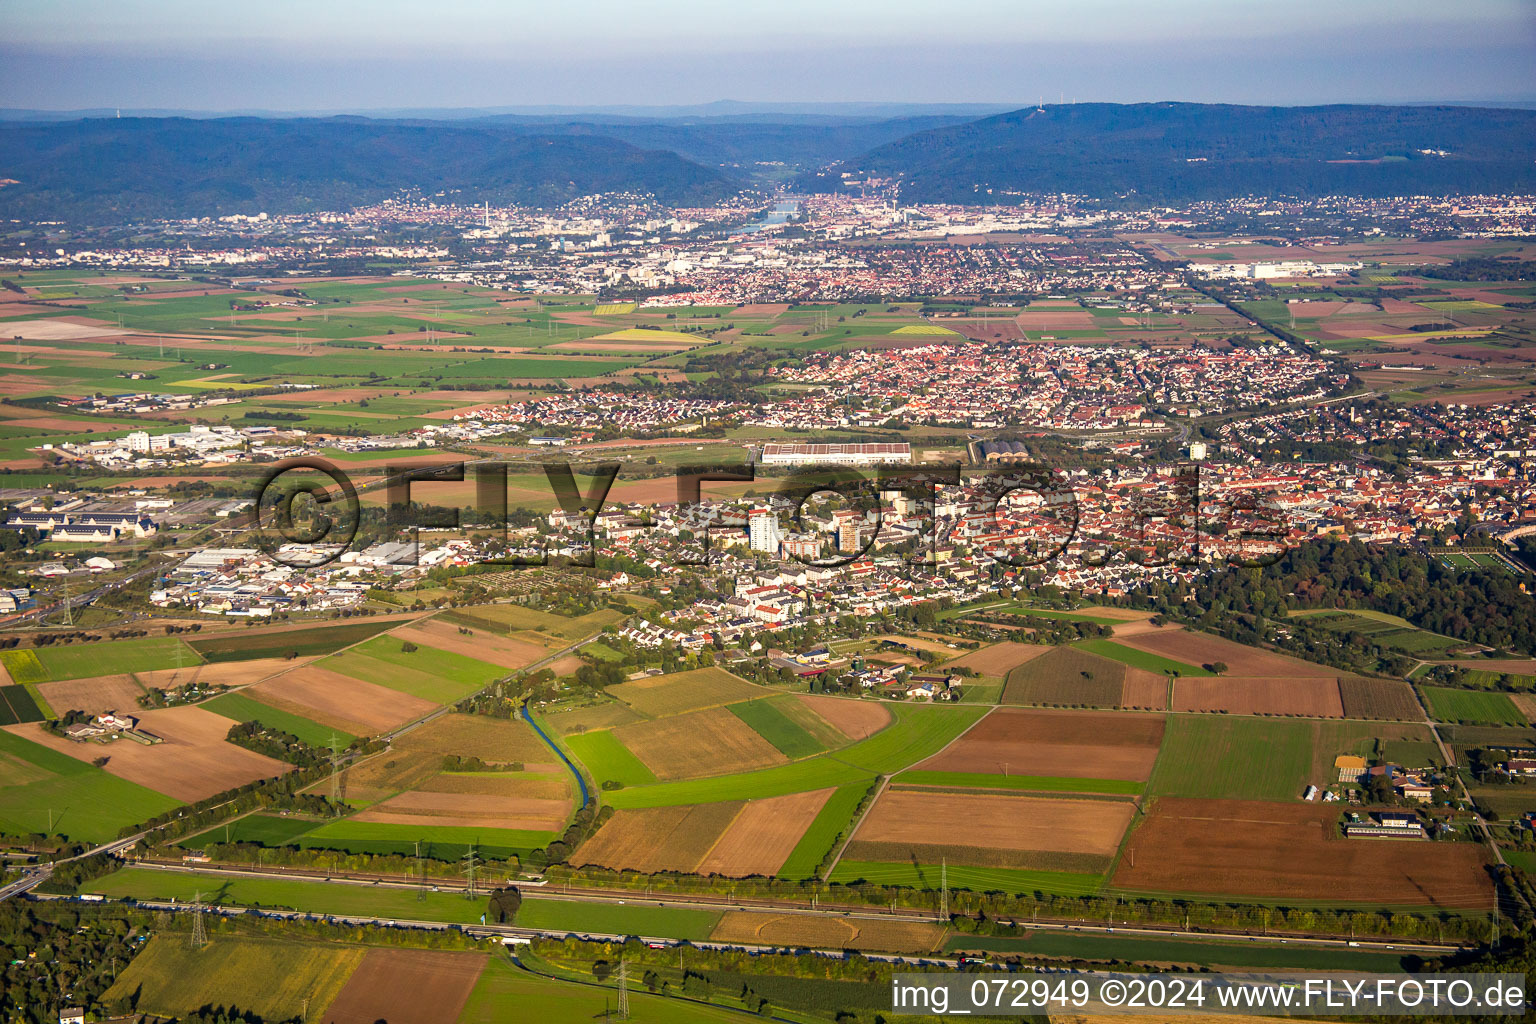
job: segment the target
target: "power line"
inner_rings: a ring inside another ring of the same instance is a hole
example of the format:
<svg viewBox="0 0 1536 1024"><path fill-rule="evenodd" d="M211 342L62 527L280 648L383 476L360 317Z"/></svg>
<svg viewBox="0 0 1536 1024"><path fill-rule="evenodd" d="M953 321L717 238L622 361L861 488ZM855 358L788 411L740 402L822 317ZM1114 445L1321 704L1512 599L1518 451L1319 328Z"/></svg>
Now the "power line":
<svg viewBox="0 0 1536 1024"><path fill-rule="evenodd" d="M622 1019L629 1019L629 1008L627 982L627 962L621 957L617 974L618 994L618 1016Z"/></svg>
<svg viewBox="0 0 1536 1024"><path fill-rule="evenodd" d="M204 948L208 943L203 914L203 908L201 902L201 894L199 890L194 896L193 923L193 931L190 943L191 948L195 950Z"/></svg>

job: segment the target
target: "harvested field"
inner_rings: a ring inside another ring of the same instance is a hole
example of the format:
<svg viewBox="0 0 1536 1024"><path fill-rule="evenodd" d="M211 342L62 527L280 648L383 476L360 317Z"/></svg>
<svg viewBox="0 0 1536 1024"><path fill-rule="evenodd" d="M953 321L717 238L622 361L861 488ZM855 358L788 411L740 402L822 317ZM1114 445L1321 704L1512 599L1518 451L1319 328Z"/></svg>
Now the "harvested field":
<svg viewBox="0 0 1536 1024"><path fill-rule="evenodd" d="M719 668L705 668L684 672L650 677L609 687L607 692L628 704L641 714L651 717L675 715L769 695L768 691Z"/></svg>
<svg viewBox="0 0 1536 1024"><path fill-rule="evenodd" d="M602 704L553 713L547 717L547 723L566 735L597 729L608 729L644 720L633 709L619 701L612 701Z"/></svg>
<svg viewBox="0 0 1536 1024"><path fill-rule="evenodd" d="M947 664L951 666L962 666L970 668L981 675L1005 676L1014 669L1050 651L1051 647L1039 644L1029 644L1006 641L991 645L969 653Z"/></svg>
<svg viewBox="0 0 1536 1024"><path fill-rule="evenodd" d="M1280 678L1338 676L1324 666L1279 654L1250 647L1198 631L1165 628L1159 631L1129 635L1123 638L1123 645L1194 666L1205 666L1221 662L1228 666L1227 675L1233 677L1258 677Z"/></svg>
<svg viewBox="0 0 1536 1024"><path fill-rule="evenodd" d="M1112 857L1135 809L1130 801L1061 799L1045 797L888 790L880 796L856 832L846 856L854 860L886 858L856 856L857 844L885 844L934 848L956 846L1024 854L1032 852ZM1001 857L1002 863L982 866L1030 866L1027 856Z"/></svg>
<svg viewBox="0 0 1536 1024"><path fill-rule="evenodd" d="M482 715L450 713L406 733L393 742L392 750L403 753L425 752L440 756L448 754L479 758L491 764L521 762L531 767L537 764L555 765L554 755L526 723Z"/></svg>
<svg viewBox="0 0 1536 1024"><path fill-rule="evenodd" d="M751 801L747 803L695 869L698 873L740 877L754 875L775 876L835 789L827 789Z"/></svg>
<svg viewBox="0 0 1536 1024"><path fill-rule="evenodd" d="M1169 701L1169 682L1166 677L1140 669L1127 669L1118 707L1128 709L1162 711L1168 709Z"/></svg>
<svg viewBox="0 0 1536 1024"><path fill-rule="evenodd" d="M1325 805L1160 797L1134 833L1112 881L1117 889L1139 892L1181 893L1387 905L1435 905L1458 911L1492 908L1495 893L1484 869L1484 852L1480 844L1337 838L1338 808Z"/></svg>
<svg viewBox="0 0 1536 1024"><path fill-rule="evenodd" d="M430 713L437 705L411 695L313 666L305 666L252 686L250 695L271 705L359 735L374 735Z"/></svg>
<svg viewBox="0 0 1536 1024"><path fill-rule="evenodd" d="M1528 722L1536 724L1536 695L1528 694L1513 694L1509 696L1517 709L1523 714Z"/></svg>
<svg viewBox="0 0 1536 1024"><path fill-rule="evenodd" d="M1034 704L1103 707L1114 707L1121 703L1127 671L1126 665L1075 647L1058 647L1017 667L1008 674L1001 702L1005 704Z"/></svg>
<svg viewBox="0 0 1536 1024"><path fill-rule="evenodd" d="M575 654L564 656L550 663L547 667L557 677L572 675L585 664L584 660Z"/></svg>
<svg viewBox="0 0 1536 1024"><path fill-rule="evenodd" d="M739 772L787 762L788 758L727 708L717 707L701 711L622 726L613 730L615 736L662 781Z"/></svg>
<svg viewBox="0 0 1536 1024"><path fill-rule="evenodd" d="M204 682L233 687L249 685L270 677L309 664L314 658L269 658L188 666L181 669L166 669L136 672L134 676L145 686L166 689L197 682Z"/></svg>
<svg viewBox="0 0 1536 1024"><path fill-rule="evenodd" d="M545 647L529 642L503 637L487 631L473 631L470 636L459 632L459 627L445 621L430 620L394 630L390 635L399 639L471 657L510 669L518 669L538 661L549 652Z"/></svg>
<svg viewBox="0 0 1536 1024"><path fill-rule="evenodd" d="M874 702L822 695L796 694L798 699L849 739L856 741L868 738L891 723L891 712L884 705Z"/></svg>
<svg viewBox="0 0 1536 1024"><path fill-rule="evenodd" d="M384 1020L392 1024L437 1024L458 1019L488 959L485 953L371 948L321 1018L328 1024L376 1024Z"/></svg>
<svg viewBox="0 0 1536 1024"><path fill-rule="evenodd" d="M1335 718L1345 717L1337 678L1257 677L1181 677L1173 682L1173 711L1214 712Z"/></svg>
<svg viewBox="0 0 1536 1024"><path fill-rule="evenodd" d="M138 697L147 693L130 673L38 684L38 690L55 712L61 715L70 710L78 710L95 714L107 711L120 711L130 714L138 713Z"/></svg>
<svg viewBox="0 0 1536 1024"><path fill-rule="evenodd" d="M639 809L621 809L575 852L570 861L574 866L594 865L652 873L662 871L691 872L709 853L743 807L741 800L722 803Z"/></svg>
<svg viewBox="0 0 1536 1024"><path fill-rule="evenodd" d="M831 949L853 948L889 952L923 953L935 951L944 939L945 929L939 925L914 922L815 917L801 914L775 914L740 911L727 911L709 937L720 942Z"/></svg>
<svg viewBox="0 0 1536 1024"><path fill-rule="evenodd" d="M106 744L75 742L44 731L36 725L10 727L12 732L85 762L106 756L105 772L182 801L191 803L260 779L276 777L292 770L294 766L226 742L225 737L235 721L199 708L191 706L135 712L140 729L160 738L163 742L147 745L123 738Z"/></svg>
<svg viewBox="0 0 1536 1024"><path fill-rule="evenodd" d="M1064 711L1030 711L1001 708L991 712L944 750L914 767L924 771L1026 775L1147 781L1156 760L1165 725L1161 715Z"/></svg>
<svg viewBox="0 0 1536 1024"><path fill-rule="evenodd" d="M1338 685L1345 717L1397 721L1415 721L1423 719L1424 714L1409 684L1396 680L1371 678L1356 676L1340 677Z"/></svg>
<svg viewBox="0 0 1536 1024"><path fill-rule="evenodd" d="M462 826L536 831L559 832L565 827L569 806L567 800L414 790L384 800L355 815L351 820L394 823Z"/></svg>

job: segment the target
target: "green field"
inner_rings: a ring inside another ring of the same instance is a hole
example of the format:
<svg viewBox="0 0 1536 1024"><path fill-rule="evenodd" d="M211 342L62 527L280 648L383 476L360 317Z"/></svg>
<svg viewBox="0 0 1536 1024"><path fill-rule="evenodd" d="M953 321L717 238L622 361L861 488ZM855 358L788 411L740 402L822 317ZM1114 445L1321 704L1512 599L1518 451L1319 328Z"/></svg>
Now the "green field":
<svg viewBox="0 0 1536 1024"><path fill-rule="evenodd" d="M53 833L88 842L103 842L116 838L122 828L148 820L179 806L181 802L110 774L91 765L0 730L0 830L14 834Z"/></svg>
<svg viewBox="0 0 1536 1024"><path fill-rule="evenodd" d="M838 788L829 797L778 872L778 877L793 880L800 880L812 877L843 829L848 826L858 805L870 788L865 785L855 784Z"/></svg>
<svg viewBox="0 0 1536 1024"><path fill-rule="evenodd" d="M1300 970L1341 970L1391 972L1403 970L1402 957L1396 954L1337 949L1282 946L1275 944L1148 938L1050 930L1023 937L989 937L973 935L954 935L945 944L946 951L972 951L1105 961L1120 960L1149 963L1173 963L1242 968L1286 968Z"/></svg>
<svg viewBox="0 0 1536 1024"><path fill-rule="evenodd" d="M1508 696L1502 693L1453 689L1440 687L1424 686L1422 690L1429 704L1431 712L1437 720L1450 722L1507 725L1526 725L1526 718L1515 706Z"/></svg>
<svg viewBox="0 0 1536 1024"><path fill-rule="evenodd" d="M318 663L319 667L414 696L435 704L452 704L484 687L494 676L487 677L481 682L449 677L446 673L453 668L440 662L438 654L447 653L424 647L410 653L399 651L399 642L390 637L383 637L362 646L329 657ZM384 647L373 647L368 655L362 651L372 644L392 645L398 661L379 657ZM505 670L491 666L498 676Z"/></svg>
<svg viewBox="0 0 1536 1024"><path fill-rule="evenodd" d="M331 1003L362 960L367 948L343 943L304 942L253 937L221 937L203 949L193 950L182 935L166 934L154 936L143 951L126 966L102 1000L106 1003L133 998L137 1011L177 1017L205 1006L234 1006L269 1020L300 1019L307 1006L317 1011Z"/></svg>
<svg viewBox="0 0 1536 1024"><path fill-rule="evenodd" d="M603 987L542 978L518 967L506 956L493 956L486 966L457 1021L443 1024L505 1024L512 1021L536 1019L541 1024L591 1024L613 1009L616 999L613 986ZM741 1012L723 1007L715 1007L647 993L643 989L629 994L630 1021L642 1024L738 1024L745 1019Z"/></svg>
<svg viewBox="0 0 1536 1024"><path fill-rule="evenodd" d="M782 711L774 700L755 700L729 705L727 709L786 756L793 760L818 754L826 749L824 745Z"/></svg>
<svg viewBox="0 0 1536 1024"><path fill-rule="evenodd" d="M1159 673L1176 673L1182 676L1208 676L1213 674L1202 667L1188 664L1103 639L1093 639L1080 642L1073 646L1132 667Z"/></svg>
<svg viewBox="0 0 1536 1024"><path fill-rule="evenodd" d="M130 867L87 883L83 889L115 898L191 901L200 893L204 903L289 909L321 914L367 916L463 924L478 923L487 906L485 898L466 899L463 892L422 892L417 888L203 873L194 874ZM696 940L706 938L719 919L719 911L654 906L634 899L622 905L545 898L526 894L515 923L543 930L643 935Z"/></svg>
<svg viewBox="0 0 1536 1024"><path fill-rule="evenodd" d="M895 704L893 723L875 735L840 751L766 769L725 776L637 787L607 794L606 801L617 807L637 808L758 798L868 782L878 775L892 773L936 753L988 711L987 707L957 706L945 707Z"/></svg>
<svg viewBox="0 0 1536 1024"><path fill-rule="evenodd" d="M0 659L17 683L36 683L114 674L148 671L200 664L203 660L197 652L176 637L144 637L124 640L0 652Z"/></svg>
<svg viewBox="0 0 1536 1024"><path fill-rule="evenodd" d="M269 728L291 733L307 744L319 748L329 748L333 736L344 747L356 738L350 734L320 724L303 717L267 705L249 696L243 690L224 694L203 703L201 707L239 722L256 721Z"/></svg>
<svg viewBox="0 0 1536 1024"><path fill-rule="evenodd" d="M970 867L950 864L946 869L948 886L955 889L967 889L977 892L998 891L1019 894L1038 892L1060 895L1086 895L1098 892L1104 882L1099 875L1081 873ZM914 865L909 863L862 862L839 860L829 881L848 884L862 881L883 885L895 885L934 890L939 888L939 865Z"/></svg>
<svg viewBox="0 0 1536 1024"><path fill-rule="evenodd" d="M565 736L564 740L576 757L599 783L610 780L622 783L625 787L653 785L658 781L650 769L606 728Z"/></svg>
<svg viewBox="0 0 1536 1024"><path fill-rule="evenodd" d="M35 691L36 684L29 683L18 685L0 686L0 726L39 721L47 717L53 717L51 710Z"/></svg>
<svg viewBox="0 0 1536 1024"><path fill-rule="evenodd" d="M457 859L466 853L470 844L474 843L479 854L485 858L503 859L512 856L526 856L530 850L545 846L557 836L549 832L455 826L426 826L354 821L343 819L322 826L304 834L298 844L304 848L341 850L352 853L395 854L412 854L419 839L423 854L438 859Z"/></svg>
<svg viewBox="0 0 1536 1024"><path fill-rule="evenodd" d="M181 840L176 844L189 849L201 849L208 843L239 842L256 843L269 847L290 845L299 837L324 823L316 819L300 817L285 817L273 814L251 814Z"/></svg>
<svg viewBox="0 0 1536 1024"><path fill-rule="evenodd" d="M225 635L192 640L187 643L211 663L265 658L322 656L367 639L384 630L400 624L399 620L349 622L341 625L322 625L310 629Z"/></svg>
<svg viewBox="0 0 1536 1024"><path fill-rule="evenodd" d="M1163 744L1148 788L1152 794L1192 797L1267 800L1298 800L1309 781L1332 781L1312 779L1314 728L1312 722L1203 715L1169 715Z"/></svg>
<svg viewBox="0 0 1536 1024"><path fill-rule="evenodd" d="M1037 792L1065 792L1132 795L1142 793L1143 783L1127 780L992 774L927 771L906 771L893 778L894 783L924 786L1017 790Z"/></svg>

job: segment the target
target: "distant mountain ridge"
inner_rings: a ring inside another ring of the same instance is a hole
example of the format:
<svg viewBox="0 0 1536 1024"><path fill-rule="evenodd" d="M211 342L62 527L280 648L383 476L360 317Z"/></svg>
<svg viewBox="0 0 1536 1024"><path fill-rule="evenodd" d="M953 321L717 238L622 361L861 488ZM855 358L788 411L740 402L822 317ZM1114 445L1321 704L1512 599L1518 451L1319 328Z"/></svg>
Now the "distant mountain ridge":
<svg viewBox="0 0 1536 1024"><path fill-rule="evenodd" d="M1248 195L1283 196L1536 193L1536 111L1513 108L1386 106L1268 107L1160 103L1030 107L975 119L955 109L880 119L851 110L836 116L785 112L777 122L727 104L715 115L647 119L619 114L493 114L451 121L362 118L103 118L53 122L0 120L0 178L20 182L0 188L0 217L108 225L143 219L344 209L377 201L409 188L456 194L466 201L552 206L585 194L620 191L647 193L672 206L708 203L747 187L789 182L806 191L836 191L848 175L898 178L906 202L994 203L1020 193L1071 193L1127 203L1174 203Z"/></svg>
<svg viewBox="0 0 1536 1024"><path fill-rule="evenodd" d="M140 219L345 209L384 199L406 189L461 191L465 201L553 206L588 193L627 191L650 193L669 205L703 204L737 192L741 183L666 150L643 149L613 138L529 132L453 124L422 125L340 119L161 119L111 118L49 124L17 123L0 125L0 176L20 183L0 189L0 216L85 223L118 223Z"/></svg>
<svg viewBox="0 0 1536 1024"><path fill-rule="evenodd" d="M1078 104L1027 108L958 125L934 128L878 147L799 182L806 189L836 189L844 172L902 178L902 198L915 202L985 203L1002 201L1009 192L1061 192L1153 202L1178 202L1256 194L1307 197L1335 194L1371 196L1536 191L1536 111L1510 108L1349 106L1263 107L1177 103L1149 104Z"/></svg>

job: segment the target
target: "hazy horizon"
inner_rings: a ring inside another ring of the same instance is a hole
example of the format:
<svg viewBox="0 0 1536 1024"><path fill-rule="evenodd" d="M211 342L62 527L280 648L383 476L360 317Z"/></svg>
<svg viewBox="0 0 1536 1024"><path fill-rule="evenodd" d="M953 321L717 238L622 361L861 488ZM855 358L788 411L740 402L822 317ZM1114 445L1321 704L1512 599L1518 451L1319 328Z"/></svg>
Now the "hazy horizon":
<svg viewBox="0 0 1536 1024"><path fill-rule="evenodd" d="M1469 0L1464 4L1298 1L1285 9L1195 0L1152 6L1116 0L1021 4L992 0L955 0L937 20L923 5L856 0L830 7L801 0L722 7L693 0L664 0L646 9L602 0L530 7L457 0L422 7L393 0L306 5L287 0L221 10L185 0L12 2L0 9L0 108L57 111L113 108L283 113L452 108L672 106L712 103L724 96L750 96L754 105L823 102L1026 104L1037 102L1139 102L1169 100L1287 105L1330 103L1521 103L1535 100L1536 7L1521 0Z"/></svg>

